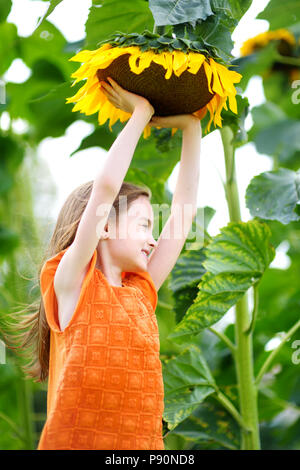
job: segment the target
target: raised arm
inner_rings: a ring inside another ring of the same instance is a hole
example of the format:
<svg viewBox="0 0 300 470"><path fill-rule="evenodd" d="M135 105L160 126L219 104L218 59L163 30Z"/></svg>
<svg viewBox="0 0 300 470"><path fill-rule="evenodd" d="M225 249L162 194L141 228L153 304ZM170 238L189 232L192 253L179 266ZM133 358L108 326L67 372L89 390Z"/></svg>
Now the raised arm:
<svg viewBox="0 0 300 470"><path fill-rule="evenodd" d="M78 281L83 277L84 272L88 265L97 246L113 203L121 187L131 162L137 144L142 132L154 113L154 109L146 99L121 88L116 82L111 82L114 86L102 85L109 100L117 107L133 114L110 148L107 158L103 167L96 175L89 200L81 218L74 240L62 258L55 274L55 291L69 290L78 285Z"/></svg>
<svg viewBox="0 0 300 470"><path fill-rule="evenodd" d="M151 126L172 127L182 129L182 144L180 164L178 178L173 196L170 215L164 226L156 245L149 258L148 265L148 270L158 291L172 270L181 252L186 239L197 211L197 196L199 183L200 167L200 155L202 131L199 119L192 115L186 115L182 115L163 117L153 117L150 123Z"/></svg>

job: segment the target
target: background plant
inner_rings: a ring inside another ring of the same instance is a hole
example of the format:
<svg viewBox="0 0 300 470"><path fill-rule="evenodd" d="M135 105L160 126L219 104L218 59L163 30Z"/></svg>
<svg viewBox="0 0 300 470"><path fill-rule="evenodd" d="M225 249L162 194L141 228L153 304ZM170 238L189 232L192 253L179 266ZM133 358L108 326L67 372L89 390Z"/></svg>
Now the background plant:
<svg viewBox="0 0 300 470"><path fill-rule="evenodd" d="M199 208L199 215L204 211L204 246L194 250L184 248L169 278L160 290L157 310L165 388L164 432L166 449L300 449L300 402L299 365L292 363L292 341L298 337L300 296L297 282L300 264L299 195L299 105L291 99L295 91L286 68L273 67L274 63L299 65L299 49L295 48L292 57L281 56L274 41L247 57L234 59L231 52L233 46L231 35L243 15L251 5L251 1L218 0L194 1L94 0L86 23L86 37L72 44L46 18L62 0L52 0L46 13L31 36L19 38L15 25L6 21L12 0L2 0L0 10L0 79L15 58L21 58L33 73L23 84L6 83L6 103L0 105L0 115L6 110L12 122L20 117L30 125L28 131L17 135L11 126L6 132L0 129L1 255L0 320L3 329L6 312L37 299L40 293L35 277L37 266L51 229L41 217L35 217L35 202L42 193L48 205L56 194L45 174L42 186L37 183L43 177L41 163L36 160L36 147L45 137L61 137L73 122L80 119L92 124L94 129L81 143L76 151L97 145L108 150L122 127L118 121L110 132L107 126L99 127L95 117L71 112L64 99L70 94L70 76L77 66L67 60L82 48L93 49L114 32L139 33L146 29L167 37L173 34L181 42L200 42L217 59L232 63L243 76L238 88L238 115L222 111L223 128L219 130L223 142L226 173L224 189L230 216L229 223L213 238L209 233L209 223L215 212L210 207ZM21 369L22 359L7 349L7 363L0 365L0 447L4 449L35 449L45 419L46 403L46 385L25 380ZM155 129L150 138L139 143L125 180L148 185L151 189L154 203L170 203L171 196L165 183L180 157L181 138L178 132L172 138L168 129ZM253 220L241 221L235 164L235 150L251 140L259 153L268 154L273 164L272 171L255 176L247 187L246 202ZM298 40L300 28L300 2L272 0L258 17L269 20L270 29L287 28ZM262 77L266 102L254 108L243 95L249 80L254 75ZM286 270L269 267L281 242L287 243L291 264ZM234 306L235 321L222 331L214 326ZM254 125L247 133L243 122L250 111ZM192 228L203 232L197 217ZM272 340L277 344L270 352L266 346Z"/></svg>

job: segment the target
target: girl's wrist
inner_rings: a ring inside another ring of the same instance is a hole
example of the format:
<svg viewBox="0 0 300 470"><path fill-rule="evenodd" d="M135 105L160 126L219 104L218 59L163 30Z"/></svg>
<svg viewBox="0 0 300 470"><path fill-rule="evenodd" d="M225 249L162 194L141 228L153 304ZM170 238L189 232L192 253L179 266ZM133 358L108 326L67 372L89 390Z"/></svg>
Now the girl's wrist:
<svg viewBox="0 0 300 470"><path fill-rule="evenodd" d="M151 105L147 105L146 103L144 104L140 104L135 107L133 113L144 117L147 122L151 120L153 113L154 115L154 109Z"/></svg>
<svg viewBox="0 0 300 470"><path fill-rule="evenodd" d="M186 121L186 122L182 127L182 132L189 130L194 129L201 131L201 121L196 116L190 115Z"/></svg>

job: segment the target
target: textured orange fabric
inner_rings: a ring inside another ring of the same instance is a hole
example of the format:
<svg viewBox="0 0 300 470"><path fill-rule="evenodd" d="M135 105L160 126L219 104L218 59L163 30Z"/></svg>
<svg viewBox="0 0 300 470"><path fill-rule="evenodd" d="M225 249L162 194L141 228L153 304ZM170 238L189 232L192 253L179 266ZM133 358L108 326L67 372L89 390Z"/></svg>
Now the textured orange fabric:
<svg viewBox="0 0 300 470"><path fill-rule="evenodd" d="M158 326L155 311L157 303L157 291L150 275L147 271L122 273L122 287L110 285L104 274L96 267L97 253L96 249L90 262L72 318L64 331L60 330L58 316L57 302L53 285L55 271L67 247L43 264L40 277L41 293L43 297L47 321L50 327L50 354L47 401L47 418L42 431L37 449L92 450L104 449L113 450L164 450L162 435L162 416L164 408L164 391L161 362L159 356L160 347Z"/></svg>

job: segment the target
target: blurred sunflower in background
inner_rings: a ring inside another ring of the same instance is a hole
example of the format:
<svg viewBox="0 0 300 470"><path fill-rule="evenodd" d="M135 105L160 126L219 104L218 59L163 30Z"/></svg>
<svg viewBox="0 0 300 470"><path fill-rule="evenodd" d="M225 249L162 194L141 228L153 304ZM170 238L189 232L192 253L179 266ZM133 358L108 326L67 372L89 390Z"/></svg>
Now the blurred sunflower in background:
<svg viewBox="0 0 300 470"><path fill-rule="evenodd" d="M88 115L98 112L98 122L100 126L109 120L109 129L119 118L121 122L128 121L131 115L113 106L102 91L101 82L106 80L109 75L123 88L146 98L154 108L156 116L163 116L190 113L202 119L209 110L210 116L205 132L209 131L212 123L222 128L222 121L221 112L223 108L227 110L227 98L231 111L237 114L236 91L234 84L241 80L242 75L228 68L215 60L204 50L199 50L195 47L186 49L186 41L180 38L159 35L146 30L142 34L134 33L127 34L120 32L116 33L111 40L106 40L97 50L82 50L68 60L81 62L80 67L70 76L75 79L71 86L82 80L86 80L85 84L80 88L74 96L67 98L67 103L76 103L71 112L79 111ZM144 139L151 135L151 126L147 125L144 130ZM177 130L173 127L172 132L172 137Z"/></svg>
<svg viewBox="0 0 300 470"><path fill-rule="evenodd" d="M300 38L297 39L291 32L286 29L282 28L275 30L261 33L245 41L240 50L241 56L246 56L252 54L266 46L273 41L277 41L277 51L283 58L287 58L286 63L278 61L274 62L271 69L267 75L268 75L275 71L281 71L287 73L289 78L289 81L292 82L297 79L300 79L300 73L299 66L293 65L293 63L288 63L289 58L294 59L294 58L299 59L299 54Z"/></svg>

